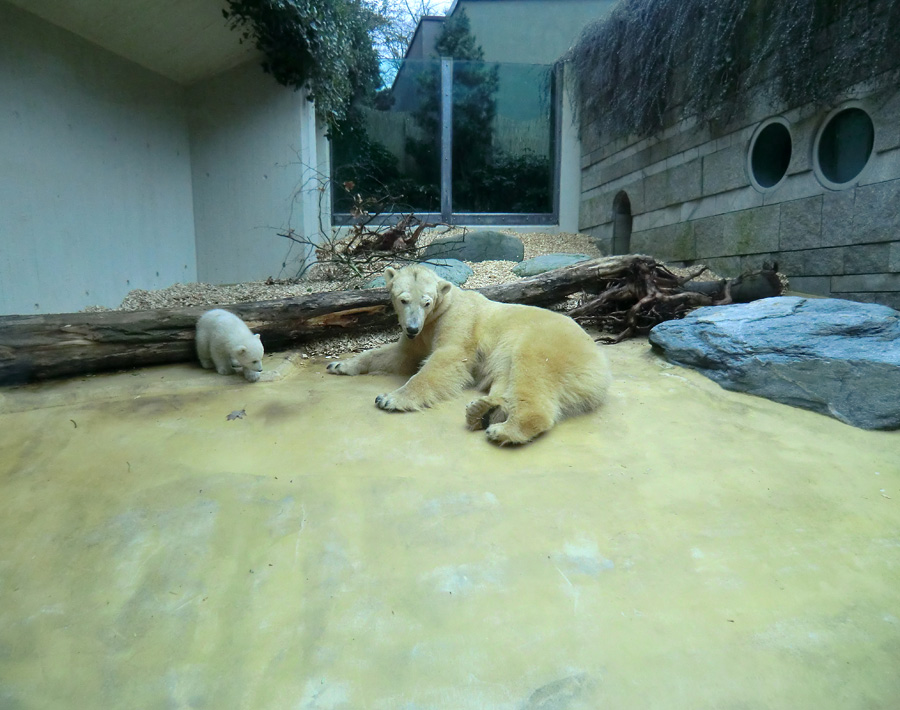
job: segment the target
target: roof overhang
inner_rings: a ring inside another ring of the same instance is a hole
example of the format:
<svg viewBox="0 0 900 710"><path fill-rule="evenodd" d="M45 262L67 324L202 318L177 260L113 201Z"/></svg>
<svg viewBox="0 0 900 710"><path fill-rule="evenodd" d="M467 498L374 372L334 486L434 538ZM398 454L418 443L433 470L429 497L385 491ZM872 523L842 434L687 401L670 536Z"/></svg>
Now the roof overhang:
<svg viewBox="0 0 900 710"><path fill-rule="evenodd" d="M261 56L251 43L240 44L241 33L229 28L223 16L224 0L76 0L6 0L11 4L32 13L113 53L183 85L189 85Z"/></svg>

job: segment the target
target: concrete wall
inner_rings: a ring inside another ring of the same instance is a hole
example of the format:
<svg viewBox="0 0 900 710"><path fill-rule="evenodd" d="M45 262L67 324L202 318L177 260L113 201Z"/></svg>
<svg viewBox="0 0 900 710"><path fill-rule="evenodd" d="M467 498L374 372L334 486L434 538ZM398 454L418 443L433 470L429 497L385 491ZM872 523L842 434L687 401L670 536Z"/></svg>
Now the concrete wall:
<svg viewBox="0 0 900 710"><path fill-rule="evenodd" d="M286 260L288 275L296 273L302 253L276 234L287 227L307 236L317 235L319 202L315 172L328 176L327 144L316 123L313 105L300 93L279 86L253 61L187 88L136 65L0 0L0 251L0 314L76 311L90 305L116 307L131 289L159 289L181 282L231 283L278 276Z"/></svg>
<svg viewBox="0 0 900 710"><path fill-rule="evenodd" d="M484 60L491 61L542 64L553 64L575 43L586 25L605 15L617 4L617 0L567 0L563 1L527 0L458 0L456 7L465 11L470 20L472 31L484 51Z"/></svg>
<svg viewBox="0 0 900 710"><path fill-rule="evenodd" d="M613 202L623 190L630 200L633 222L630 250L677 263L704 262L724 275L733 275L773 258L790 278L792 290L900 306L900 152L900 95L896 76L884 76L847 89L832 105L771 108L766 101L747 96L747 117L716 135L689 118L651 137L639 140L619 136L601 140L595 125L582 126L582 195L579 226L597 237L603 249L611 250L615 222ZM814 168L813 143L830 110L843 105L858 105L868 113L875 126L874 147L870 160L856 180L841 189L829 189L818 179ZM771 190L759 190L751 184L748 160L752 137L763 121L776 115L785 119L791 133L793 150L785 179Z"/></svg>
<svg viewBox="0 0 900 710"><path fill-rule="evenodd" d="M196 279L189 141L184 109L184 90L175 84L21 11L0 2L0 220L0 314L72 311L94 304L114 306L133 288L157 288Z"/></svg>
<svg viewBox="0 0 900 710"><path fill-rule="evenodd" d="M314 192L319 182L304 173L304 165L315 168L318 163L313 106L302 93L284 89L252 62L192 87L187 94L189 103L198 278L202 282L225 283L278 277L290 243L276 234L290 228L306 235L317 228L316 220L304 222L317 207Z"/></svg>

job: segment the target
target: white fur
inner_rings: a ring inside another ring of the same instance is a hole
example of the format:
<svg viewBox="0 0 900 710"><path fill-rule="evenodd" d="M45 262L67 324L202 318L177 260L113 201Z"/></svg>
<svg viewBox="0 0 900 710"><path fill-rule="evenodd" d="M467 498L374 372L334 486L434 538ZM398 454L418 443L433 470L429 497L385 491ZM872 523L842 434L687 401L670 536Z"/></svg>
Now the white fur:
<svg viewBox="0 0 900 710"><path fill-rule="evenodd" d="M243 321L237 316L223 309L213 309L203 314L197 322L196 333L196 348L201 365L208 369L215 368L220 375L242 373L248 381L255 382L259 380L262 369L262 360L264 349L258 334L254 335Z"/></svg>
<svg viewBox="0 0 900 710"><path fill-rule="evenodd" d="M465 423L471 430L484 429L488 439L501 445L526 443L549 429L566 416L591 411L603 401L611 380L607 358L590 336L573 320L558 313L536 307L492 302L476 291L462 291L420 264L399 270L389 269L384 274L403 333L398 341L328 365L328 373L354 375L376 372L404 374L411 377L402 387L376 397L376 406L389 411L410 411L429 407L475 384L488 394L468 404Z"/></svg>

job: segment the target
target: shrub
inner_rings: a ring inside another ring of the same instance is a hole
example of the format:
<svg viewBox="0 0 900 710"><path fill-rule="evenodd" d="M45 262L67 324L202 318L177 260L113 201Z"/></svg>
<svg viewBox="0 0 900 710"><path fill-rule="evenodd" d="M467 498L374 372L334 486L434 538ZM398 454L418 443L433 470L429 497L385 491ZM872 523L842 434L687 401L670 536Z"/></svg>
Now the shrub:
<svg viewBox="0 0 900 710"><path fill-rule="evenodd" d="M759 91L773 104L796 106L811 102L830 103L852 84L900 66L900 2L889 0L622 0L608 17L588 27L567 58L574 64L583 119L596 122L601 133L648 135L686 116L696 115L703 123L727 123L739 115L750 92Z"/></svg>

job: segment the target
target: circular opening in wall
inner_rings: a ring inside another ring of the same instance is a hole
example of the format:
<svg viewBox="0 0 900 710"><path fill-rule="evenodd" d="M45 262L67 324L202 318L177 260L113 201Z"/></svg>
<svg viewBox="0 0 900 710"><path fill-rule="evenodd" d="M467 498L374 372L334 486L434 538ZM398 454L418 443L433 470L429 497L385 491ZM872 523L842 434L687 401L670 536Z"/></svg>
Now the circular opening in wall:
<svg viewBox="0 0 900 710"><path fill-rule="evenodd" d="M751 142L749 157L749 163L751 180L756 188L762 190L769 190L777 186L785 178L792 155L792 141L787 122L782 119L773 119L760 126Z"/></svg>
<svg viewBox="0 0 900 710"><path fill-rule="evenodd" d="M848 186L857 178L866 166L871 156L874 143L874 125L868 114L861 108L854 106L833 111L823 124L818 134L814 148L814 164L817 176L826 187L837 188Z"/></svg>

